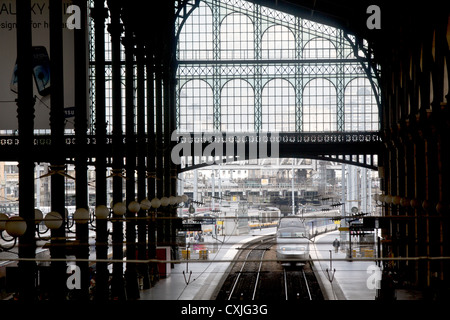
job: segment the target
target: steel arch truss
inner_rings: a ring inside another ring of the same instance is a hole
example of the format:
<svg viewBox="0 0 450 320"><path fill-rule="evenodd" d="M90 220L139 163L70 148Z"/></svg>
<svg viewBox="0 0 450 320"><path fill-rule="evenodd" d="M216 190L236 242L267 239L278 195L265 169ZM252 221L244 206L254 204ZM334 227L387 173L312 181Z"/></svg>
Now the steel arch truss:
<svg viewBox="0 0 450 320"><path fill-rule="evenodd" d="M328 159L372 168L376 167L376 155L372 152L361 154L346 147L331 151L325 140L342 133L375 135L380 127L379 104L376 68L370 59L370 53L363 41L361 47L355 44L354 37L341 30L245 1L233 0L201 0L187 19L183 20L183 26L179 32L177 51L177 110L176 125L178 132L225 132L229 131L256 132L276 131L283 135L297 134L294 144L286 141L285 149L315 158ZM323 146L312 153L302 150L305 139L316 139L317 144ZM321 154L324 146L329 154ZM351 142L342 140L343 144L347 143L355 147ZM363 137L361 144L369 142ZM348 151L344 155L340 149Z"/></svg>
<svg viewBox="0 0 450 320"><path fill-rule="evenodd" d="M359 49L352 41L353 37L341 30L251 3L244 1L218 0L201 0L199 5L186 20L182 29L179 33L177 52L178 64L177 74L178 92L182 92L188 82L195 80L203 80L212 92L214 104L211 116L214 122L213 131L225 131L221 121L227 116L234 118L235 123L242 122L242 126L256 132L275 125L282 115L276 114L268 123L264 123L264 114L267 114L268 104L280 108L286 104L277 105L287 87L292 86L295 94L289 115L295 124L293 129L285 128L281 131L299 132L308 131L370 131L379 130L377 75L371 73L374 69L366 45ZM254 101L254 118L244 117L238 112L232 115L225 115L222 102L231 96L224 96L223 90L229 81L241 78L250 84L251 90L241 99L250 98ZM353 109L345 103L352 99L346 89L351 82L359 78L370 79L370 84L363 83L357 92L370 90L370 100L365 102L364 110L353 116ZM192 126L196 126L196 119L184 116L196 108L202 108L202 104L186 105L187 101L178 98L176 126L180 131L192 131ZM314 79L323 79L327 81L326 86L333 89L333 97L323 94L323 88L317 87L311 88L314 93L310 103L315 105L312 113L315 117L305 117L305 90ZM276 79L286 80L279 92L279 96L270 96L264 101L265 87ZM363 125L353 129L345 125L346 119L360 116ZM308 121L327 121L333 123L323 130L321 125L310 126ZM333 98L333 105L322 101ZM184 92L188 97L190 92Z"/></svg>

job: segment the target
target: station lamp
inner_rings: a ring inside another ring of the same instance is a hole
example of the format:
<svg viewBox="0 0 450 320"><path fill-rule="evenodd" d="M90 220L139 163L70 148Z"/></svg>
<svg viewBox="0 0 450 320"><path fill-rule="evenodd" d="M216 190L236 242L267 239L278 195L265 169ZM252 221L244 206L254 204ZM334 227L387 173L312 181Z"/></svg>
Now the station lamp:
<svg viewBox="0 0 450 320"><path fill-rule="evenodd" d="M22 217L18 216L13 216L15 217L11 217L6 221L5 225L5 229L8 234L13 237L18 237L23 235L26 231L27 227L26 222Z"/></svg>
<svg viewBox="0 0 450 320"><path fill-rule="evenodd" d="M63 218L62 217L58 212L52 211L45 216L44 220L44 224L50 229L56 229L60 228L63 222Z"/></svg>
<svg viewBox="0 0 450 320"><path fill-rule="evenodd" d="M151 201L151 207L155 209L159 208L160 207L162 203L161 200L155 197L155 199L154 197Z"/></svg>
<svg viewBox="0 0 450 320"><path fill-rule="evenodd" d="M163 197L159 200L161 201L161 206L165 207L169 205L169 198L165 197Z"/></svg>
<svg viewBox="0 0 450 320"><path fill-rule="evenodd" d="M131 201L128 205L128 209L130 212L135 213L139 212L140 208L140 204L136 201Z"/></svg>
<svg viewBox="0 0 450 320"><path fill-rule="evenodd" d="M140 208L144 210L149 210L151 207L151 201L147 198L143 199L140 203Z"/></svg>
<svg viewBox="0 0 450 320"><path fill-rule="evenodd" d="M88 222L90 217L89 216L89 212L87 209L83 208L77 208L73 216L74 219L76 223L83 224L89 223Z"/></svg>
<svg viewBox="0 0 450 320"><path fill-rule="evenodd" d="M97 219L103 219L103 220L108 218L110 211L105 205L100 205L96 207L95 214Z"/></svg>
<svg viewBox="0 0 450 320"><path fill-rule="evenodd" d="M127 209L124 203L120 202L114 204L113 209L113 213L116 215L120 216L125 214Z"/></svg>
<svg viewBox="0 0 450 320"><path fill-rule="evenodd" d="M169 203L170 205L174 205L177 204L177 197L173 196L170 196L169 199Z"/></svg>

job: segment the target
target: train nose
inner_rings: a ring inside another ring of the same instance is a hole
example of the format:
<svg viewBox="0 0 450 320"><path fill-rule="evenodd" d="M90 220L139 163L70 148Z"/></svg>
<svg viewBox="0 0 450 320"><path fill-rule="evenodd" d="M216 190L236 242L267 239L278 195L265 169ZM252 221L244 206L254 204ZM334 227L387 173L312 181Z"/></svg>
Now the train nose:
<svg viewBox="0 0 450 320"><path fill-rule="evenodd" d="M304 246L280 246L278 249L278 251L289 254L290 253L294 254L300 252L306 252L307 248Z"/></svg>

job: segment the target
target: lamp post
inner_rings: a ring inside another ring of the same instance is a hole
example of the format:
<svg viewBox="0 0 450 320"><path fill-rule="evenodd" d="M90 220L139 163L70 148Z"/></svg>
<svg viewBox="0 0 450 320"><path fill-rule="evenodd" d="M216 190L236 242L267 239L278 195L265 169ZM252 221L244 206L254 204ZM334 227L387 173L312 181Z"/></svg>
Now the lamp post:
<svg viewBox="0 0 450 320"><path fill-rule="evenodd" d="M151 206L152 210L150 210L149 233L149 237L148 241L149 245L148 250L149 259L156 259L156 242L157 244L156 233L157 229L156 216L158 208L161 206L161 200L156 197L151 200ZM156 281L158 272L156 263L150 263L150 281L152 285Z"/></svg>
<svg viewBox="0 0 450 320"><path fill-rule="evenodd" d="M140 204L135 200L129 202L128 207L127 217L126 248L126 254L127 260L136 260L136 214L140 209ZM134 300L139 299L139 289L137 273L137 267L135 262L131 262L127 261L126 266L125 275L127 295L127 299Z"/></svg>
<svg viewBox="0 0 450 320"><path fill-rule="evenodd" d="M36 208L34 211L35 215L35 225L36 229L35 231L39 239L43 240L41 237L41 235L45 234L50 230L49 228L45 226L45 228L42 232L41 229L41 224L44 220L44 218L43 214L41 210Z"/></svg>
<svg viewBox="0 0 450 320"><path fill-rule="evenodd" d="M122 223L123 216L126 212L127 208L123 202L118 202L113 205L112 211L113 213L112 223L113 221L113 258L116 260L123 260L123 221ZM114 262L113 265L112 290L112 295L113 299L124 300L126 299L126 295L124 286L123 275L123 262Z"/></svg>
<svg viewBox="0 0 450 320"><path fill-rule="evenodd" d="M140 203L140 209L138 215L139 219L138 226L138 246L137 250L138 260L146 260L148 257L147 244L147 228L148 222L147 218L149 210L151 207L151 202L148 198L144 198ZM143 263L138 265L139 271L140 286L143 289L150 289L150 283L148 265Z"/></svg>
<svg viewBox="0 0 450 320"><path fill-rule="evenodd" d="M90 211L86 208L77 208L73 216L76 226L76 233L77 243L76 250L75 254L77 259L89 259L89 229L87 224L91 222ZM81 285L80 290L76 290L76 299L83 300L89 300L90 272L89 267L89 263L86 261L77 261L76 265L79 267L80 273L80 283Z"/></svg>
<svg viewBox="0 0 450 320"><path fill-rule="evenodd" d="M60 236L64 230L64 219L60 213L55 211L50 211L44 218L44 223L49 230L50 228L51 234L50 252L52 258L62 258L65 251L65 248L61 246L65 245L65 239L61 239ZM59 261L52 261L50 267L52 274L54 277L50 283L50 299L55 300L60 300L65 299L66 281L66 273L65 262Z"/></svg>
<svg viewBox="0 0 450 320"><path fill-rule="evenodd" d="M104 205L98 205L95 210L96 224L96 257L99 259L107 259L108 243L108 235L107 228L108 218L110 214L110 209ZM101 300L102 301L108 300L109 294L109 272L107 263L103 262L97 262L96 267L96 277L95 300L97 301Z"/></svg>
<svg viewBox="0 0 450 320"><path fill-rule="evenodd" d="M157 244L160 245L166 245L167 239L167 221L166 219L168 215L167 211L167 207L169 203L169 198L164 196L160 198L160 206L162 207L160 211L156 214L156 218L157 238Z"/></svg>

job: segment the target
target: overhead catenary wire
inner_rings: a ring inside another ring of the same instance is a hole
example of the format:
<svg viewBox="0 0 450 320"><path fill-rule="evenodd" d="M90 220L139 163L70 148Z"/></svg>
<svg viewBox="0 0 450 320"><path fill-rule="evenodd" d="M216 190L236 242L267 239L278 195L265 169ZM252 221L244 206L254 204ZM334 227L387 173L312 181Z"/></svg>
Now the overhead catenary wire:
<svg viewBox="0 0 450 320"><path fill-rule="evenodd" d="M173 259L175 260L159 259L147 259L141 260L124 258L123 260L113 259L92 259L70 258L0 258L0 261L18 261L16 262L25 261L48 262L92 262L115 263L125 262L136 263L185 263L187 260ZM430 256L419 256L417 257L399 257L377 258L334 258L330 261L365 262L390 261L428 261L450 260L450 256L438 256L434 257ZM260 259L252 259L248 260L236 259L222 259L224 260L211 261L208 263L218 262L216 263L231 262L260 262ZM301 262L318 261L324 261L329 262L331 258L317 258L313 259L301 259L289 260L290 262L295 261ZM277 262L283 260L275 259L264 259L263 262ZM189 260L190 263L205 263L205 260Z"/></svg>

